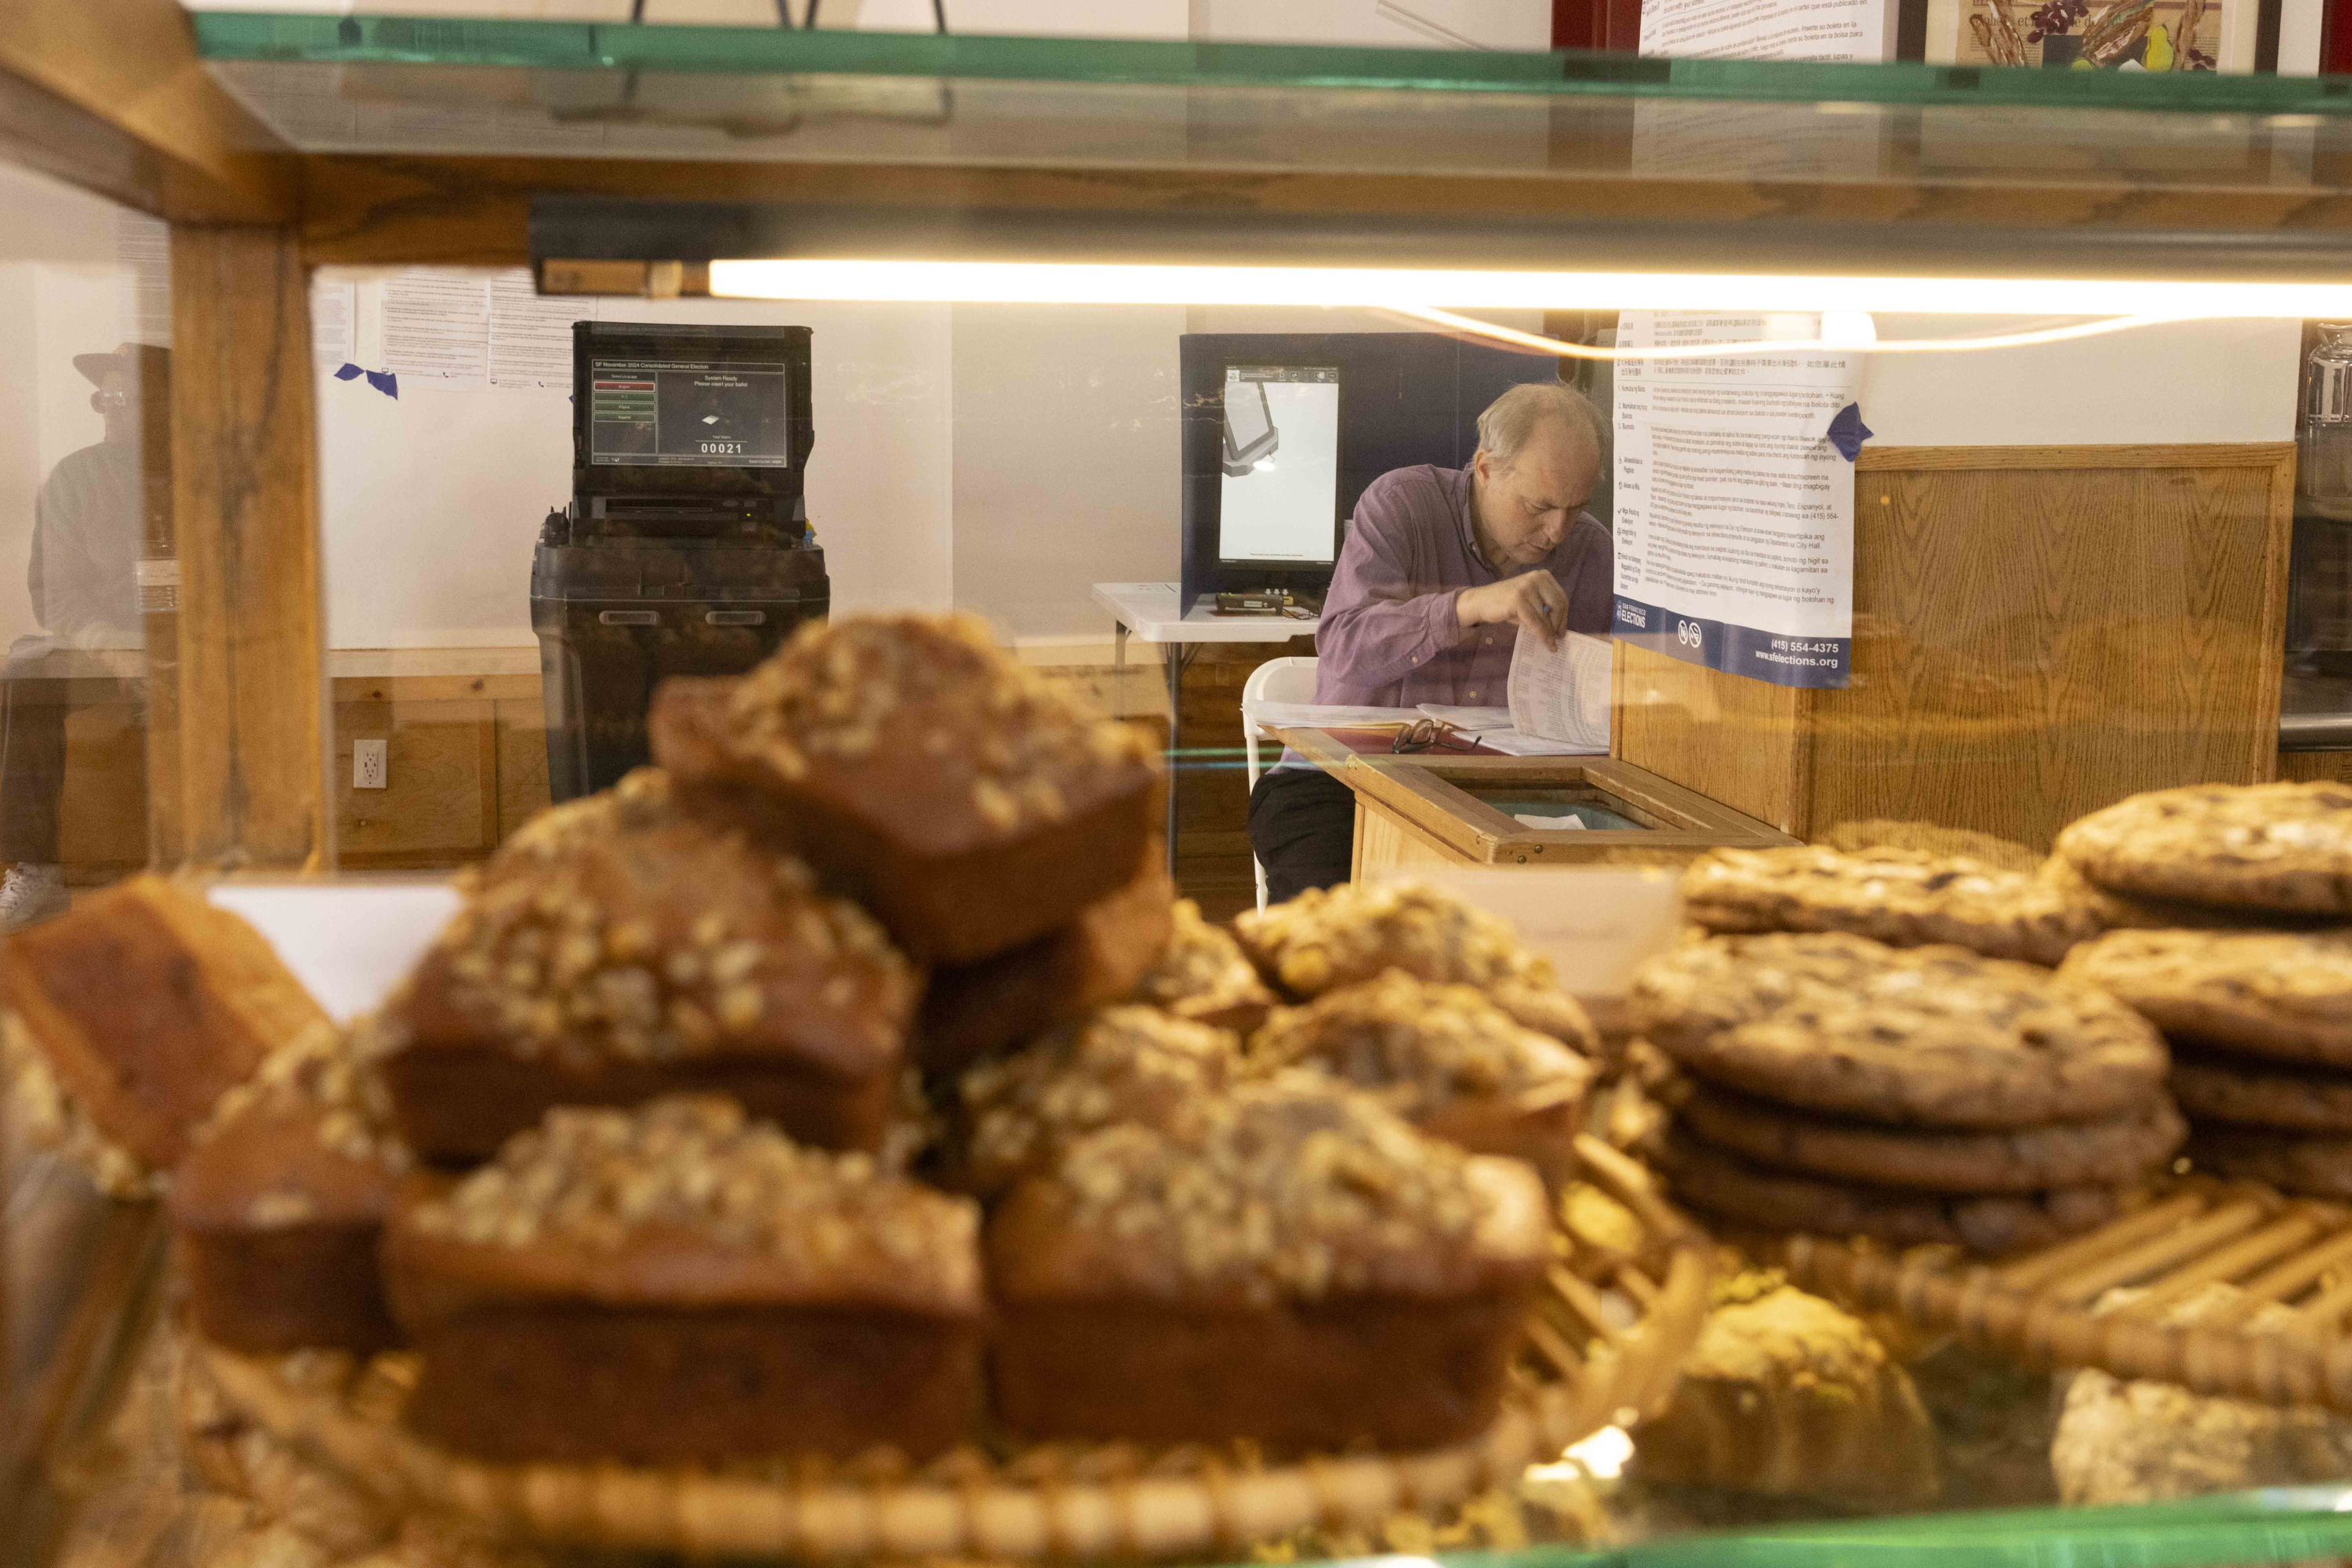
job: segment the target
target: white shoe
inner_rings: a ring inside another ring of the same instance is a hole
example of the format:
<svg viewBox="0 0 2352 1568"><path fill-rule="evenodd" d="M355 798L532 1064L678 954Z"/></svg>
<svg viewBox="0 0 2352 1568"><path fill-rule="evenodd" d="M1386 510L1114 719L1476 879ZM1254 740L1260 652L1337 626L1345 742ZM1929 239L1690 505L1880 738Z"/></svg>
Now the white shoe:
<svg viewBox="0 0 2352 1568"><path fill-rule="evenodd" d="M0 885L0 929L16 930L64 912L70 905L70 898L62 883L59 868L53 865L20 864L10 868Z"/></svg>

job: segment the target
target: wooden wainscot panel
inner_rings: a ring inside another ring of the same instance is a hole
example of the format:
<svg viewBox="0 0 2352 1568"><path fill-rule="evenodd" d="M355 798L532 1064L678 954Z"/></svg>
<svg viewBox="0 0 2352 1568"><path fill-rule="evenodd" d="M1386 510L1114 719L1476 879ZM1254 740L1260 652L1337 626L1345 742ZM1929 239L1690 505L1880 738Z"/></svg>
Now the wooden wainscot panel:
<svg viewBox="0 0 2352 1568"><path fill-rule="evenodd" d="M1801 836L1809 792L1811 752L1808 739L1813 693L1726 675L1622 642L1614 645L1612 755L1787 833Z"/></svg>
<svg viewBox="0 0 2352 1568"><path fill-rule="evenodd" d="M335 715L338 752L335 788L339 850L345 867L387 868L436 867L480 858L496 847L499 827L498 750L492 703L478 699L454 700L337 701ZM352 743L361 738L387 740L387 788L354 789L351 762Z"/></svg>
<svg viewBox="0 0 2352 1568"><path fill-rule="evenodd" d="M146 866L149 858L146 710L136 696L116 681L58 682L75 689L65 721L65 785L58 796L58 858L68 881L77 884L103 883Z"/></svg>
<svg viewBox="0 0 2352 1568"><path fill-rule="evenodd" d="M412 869L454 867L485 858L517 827L548 805L544 721L537 674L409 674L335 679L334 789L341 863L358 868ZM386 739L388 787L381 791L352 788L352 742L361 739Z"/></svg>
<svg viewBox="0 0 2352 1568"><path fill-rule="evenodd" d="M1864 448L1857 470L1853 684L1845 690L1790 693L1618 646L1618 755L1808 838L1848 819L1923 819L2045 847L2067 821L2136 791L2197 782L2259 783L2274 773L2294 447L2269 444L2037 447Z"/></svg>
<svg viewBox="0 0 2352 1568"><path fill-rule="evenodd" d="M2283 780L2299 782L2333 782L2352 784L2352 750L2281 752L2278 756L2277 777Z"/></svg>
<svg viewBox="0 0 2352 1568"><path fill-rule="evenodd" d="M498 837L500 842L551 803L546 723L537 677L530 677L529 697L501 698L495 705L498 781Z"/></svg>

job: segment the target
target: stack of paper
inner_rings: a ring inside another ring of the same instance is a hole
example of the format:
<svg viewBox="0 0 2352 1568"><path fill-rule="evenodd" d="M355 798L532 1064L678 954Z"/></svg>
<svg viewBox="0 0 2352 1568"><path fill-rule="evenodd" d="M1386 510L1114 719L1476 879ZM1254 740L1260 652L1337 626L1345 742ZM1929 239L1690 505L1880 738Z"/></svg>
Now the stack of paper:
<svg viewBox="0 0 2352 1568"><path fill-rule="evenodd" d="M1585 754L1603 753L1608 750L1611 645L1607 640L1571 632L1563 635L1557 648L1545 648L1540 639L1522 633L1517 639L1508 679L1509 711L1514 727L1523 735L1556 742Z"/></svg>
<svg viewBox="0 0 2352 1568"><path fill-rule="evenodd" d="M1304 703L1261 702L1244 705L1244 721L1276 728L1307 727L1325 729L1364 728L1411 724L1422 715L1412 708L1360 707Z"/></svg>

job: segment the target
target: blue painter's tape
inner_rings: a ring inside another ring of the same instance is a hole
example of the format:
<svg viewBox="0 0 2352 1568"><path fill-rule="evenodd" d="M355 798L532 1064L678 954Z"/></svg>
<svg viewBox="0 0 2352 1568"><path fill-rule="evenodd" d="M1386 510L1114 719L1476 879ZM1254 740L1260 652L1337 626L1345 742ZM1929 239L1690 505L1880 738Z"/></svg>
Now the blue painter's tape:
<svg viewBox="0 0 2352 1568"><path fill-rule="evenodd" d="M1848 403L1833 418L1826 433L1828 438L1837 451L1850 463L1856 461L1860 446L1875 434L1862 421L1857 404Z"/></svg>

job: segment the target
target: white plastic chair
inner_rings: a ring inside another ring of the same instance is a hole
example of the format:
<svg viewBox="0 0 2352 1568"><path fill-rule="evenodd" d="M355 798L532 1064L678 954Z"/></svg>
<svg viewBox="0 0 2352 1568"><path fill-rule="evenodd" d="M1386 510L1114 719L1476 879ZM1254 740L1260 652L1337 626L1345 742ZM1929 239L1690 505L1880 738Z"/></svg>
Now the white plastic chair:
<svg viewBox="0 0 2352 1568"><path fill-rule="evenodd" d="M1253 793L1261 774L1257 710L1262 703L1311 703L1314 699L1318 659L1313 657L1286 657L1268 660L1252 672L1244 688L1241 703L1248 787ZM1257 907L1261 911L1266 907L1267 890L1265 869L1252 854Z"/></svg>

